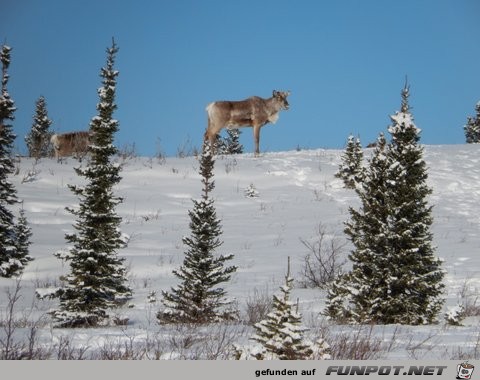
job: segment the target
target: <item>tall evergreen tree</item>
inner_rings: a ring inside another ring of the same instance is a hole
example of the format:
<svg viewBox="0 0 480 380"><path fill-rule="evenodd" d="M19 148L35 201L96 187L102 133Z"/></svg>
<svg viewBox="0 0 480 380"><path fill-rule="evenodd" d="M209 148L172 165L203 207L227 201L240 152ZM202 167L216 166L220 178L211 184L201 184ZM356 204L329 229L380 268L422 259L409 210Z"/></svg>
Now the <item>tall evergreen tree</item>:
<svg viewBox="0 0 480 380"><path fill-rule="evenodd" d="M420 131L415 125L408 104L409 89L406 85L402 92L402 101L401 110L391 117L392 124L388 129L392 136L391 143L384 149L380 141L369 168L363 187L358 190L362 204L360 211L350 210L352 218L346 225L346 231L355 247L350 256L353 266L351 271L343 276L330 290L326 313L334 318L345 317L353 322L376 323L424 324L433 322L444 301L441 297L444 286L442 282L444 273L441 267L441 261L435 257L430 228L433 221L427 199L432 190L426 185L427 175L426 163L423 159L423 148L419 145Z"/></svg>
<svg viewBox="0 0 480 380"><path fill-rule="evenodd" d="M421 131L414 124L408 103L409 87L405 86L402 92L402 101L401 110L391 117L392 125L388 128L392 138L388 153L391 164L387 173L387 194L391 211L388 222L388 246L390 250L390 264L392 268L391 280L388 288L392 301L386 305L385 314L396 315L386 323L420 324L433 322L445 301L442 297L444 272L441 268L441 261L434 255L433 236L430 229L433 222L432 208L428 203L428 196L433 192L427 184L427 167L423 157L423 148L419 143Z"/></svg>
<svg viewBox="0 0 480 380"><path fill-rule="evenodd" d="M478 102L475 108L476 112L476 116L474 117L468 117L467 119L467 123L464 128L467 143L480 143L480 102Z"/></svg>
<svg viewBox="0 0 480 380"><path fill-rule="evenodd" d="M11 48L3 44L0 55L0 59L2 64L2 91L0 99L0 275L4 277L11 277L20 269L19 265L14 258L16 253L14 221L14 216L9 207L17 202L16 188L12 184L7 177L14 172L14 165L12 155L12 149L15 136L10 121L14 121L14 113L16 109L7 89L8 79L9 79L8 70L10 62L10 54Z"/></svg>
<svg viewBox="0 0 480 380"><path fill-rule="evenodd" d="M59 309L51 313L61 326L88 326L97 325L108 318L107 309L118 306L131 296L131 290L126 283L126 271L123 258L118 257L117 250L125 246L125 240L119 228L121 218L115 213L115 207L123 200L113 194L113 188L120 180L120 166L112 161L112 156L118 151L113 144L115 133L118 129L118 121L112 117L117 107L115 103L116 81L119 72L113 68L118 47L112 39L112 46L107 49L107 65L101 69L102 85L98 90L99 100L97 106L98 116L93 117L90 124L91 143L89 147L90 159L86 166L75 169L77 174L85 178L88 183L84 186L68 186L80 199L79 209L67 208L78 219L73 226L77 232L65 235L67 241L72 244L65 252L57 252L57 256L70 262L71 272L65 277L66 285L59 291L60 301Z"/></svg>
<svg viewBox="0 0 480 380"><path fill-rule="evenodd" d="M363 153L359 137L355 139L353 135L349 135L344 153L342 156L342 161L336 174L335 177L342 179L346 188L353 189L363 180Z"/></svg>
<svg viewBox="0 0 480 380"><path fill-rule="evenodd" d="M255 324L254 327L256 333L251 339L263 345L263 351L254 354L254 357L259 360L275 359L286 360L303 360L310 359L314 353L319 350L314 348L312 343L304 339L304 332L309 330L301 325L302 316L298 312L298 302L295 303L290 300L290 294L293 287L293 279L290 275L290 265L289 263L284 285L280 287L281 296L273 295L273 301L272 310L265 319Z"/></svg>
<svg viewBox="0 0 480 380"><path fill-rule="evenodd" d="M18 203L17 193L13 184L9 181L8 176L14 173L15 168L12 153L15 136L11 123L14 119L15 105L8 92L7 86L9 78L8 71L10 63L10 57L11 49L8 45L3 45L0 54L0 60L2 64L2 79L0 101L0 276L5 277L10 277L20 274L23 270L25 265L30 259L28 256L28 250L17 249L19 248L17 240L18 228L15 223L14 215L10 207Z"/></svg>
<svg viewBox="0 0 480 380"><path fill-rule="evenodd" d="M52 147L50 141L50 139L53 134L49 129L52 123L48 116L46 101L44 97L40 96L36 103L36 109L31 130L25 138L25 141L29 152L29 156L37 159L43 157L49 157L52 153Z"/></svg>
<svg viewBox="0 0 480 380"><path fill-rule="evenodd" d="M208 323L234 319L236 318L237 311L233 308L232 301L227 299L225 289L219 285L229 280L232 273L236 271L236 266L225 267L225 263L233 258L233 254L214 257L214 251L224 243L219 239L222 233L220 221L217 217L211 193L214 188L213 174L214 158L210 144L205 143L199 165L203 184L201 200L193 200L194 209L189 211L191 236L183 238L183 243L188 247L182 266L173 272L176 277L181 280L180 284L169 292L162 291L164 309L157 314L160 323Z"/></svg>
<svg viewBox="0 0 480 380"><path fill-rule="evenodd" d="M389 165L386 155L386 140L382 132L378 138L374 152L365 171L364 180L356 189L362 205L358 211L352 207L348 208L352 219L346 223L345 233L349 236L355 248L349 258L352 263L352 270L348 272L332 283L329 290L326 314L334 319L343 321L351 319L358 320L368 320L367 312L375 313L372 301L378 299L373 293L384 290L376 284L380 279L375 277L376 272L381 275L386 272L383 268L388 264L385 257L387 219L389 214L388 206L386 200L386 175ZM353 311L351 307L344 308L343 304L350 304L357 305Z"/></svg>

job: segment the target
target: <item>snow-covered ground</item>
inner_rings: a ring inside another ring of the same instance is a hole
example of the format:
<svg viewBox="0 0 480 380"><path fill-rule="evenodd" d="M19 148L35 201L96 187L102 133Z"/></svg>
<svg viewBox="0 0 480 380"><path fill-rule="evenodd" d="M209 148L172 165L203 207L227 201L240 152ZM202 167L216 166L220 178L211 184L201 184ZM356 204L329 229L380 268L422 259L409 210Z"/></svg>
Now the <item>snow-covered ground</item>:
<svg viewBox="0 0 480 380"><path fill-rule="evenodd" d="M283 282L287 266L287 257L291 258L291 274L300 282L304 257L309 253L300 240L315 239L320 224L332 235L344 241L343 222L349 217L348 206L358 206L358 199L353 191L344 189L341 180L334 178L342 150L316 150L267 153L256 159L251 154L218 157L215 166L215 189L213 193L218 216L222 219L224 244L218 252L235 254L233 262L238 268L227 288L229 295L237 299L240 310L245 311L245 302L259 294L273 294ZM93 329L52 329L48 322L43 323L40 332L44 342L58 342L61 336L69 335L73 345L94 348L113 338L139 341L151 335L165 334L167 327L156 325L155 313L160 307L161 290L167 290L178 282L171 272L183 262L182 236L189 234L187 211L192 208L191 198L199 197L201 187L196 158L167 158L164 163L152 158L139 157L123 160L122 180L116 191L125 201L116 209L123 219L122 230L130 236L129 246L118 253L126 258L134 296L130 306L115 312L130 319L128 326ZM476 145L425 146L425 156L429 169L429 185L433 187L432 203L434 220L433 229L437 255L444 259L447 289L445 309L439 317L439 324L430 326L376 326L372 328L373 337L389 345L393 338L394 344L380 356L390 358L435 358L456 359L478 355L480 330L478 317L467 317L459 327L446 326L442 314L459 302L475 303L480 286L480 147ZM20 313L37 319L55 305L57 301L37 301L31 314L34 289L59 284L59 276L68 271L68 267L52 254L65 247L64 233L72 230L73 216L65 211L65 206L74 206L79 202L66 185L81 181L72 168L80 164L72 158L62 164L50 159L44 159L35 164L33 160L22 158L19 164L19 173L12 178L33 231L30 253L35 260L29 264L21 279L22 297L17 304ZM312 327L312 332L327 331L331 339L339 334L350 334L360 327L330 325L318 314L324 309L325 291L298 287L294 288L294 299L298 297L305 324ZM4 316L7 300L6 290L14 287L15 279L0 279L0 313ZM252 184L258 192L258 197L245 197L245 191ZM249 327L242 326L241 344L248 341ZM146 299L156 290L158 302L152 304ZM368 334L370 330L364 327L363 332Z"/></svg>

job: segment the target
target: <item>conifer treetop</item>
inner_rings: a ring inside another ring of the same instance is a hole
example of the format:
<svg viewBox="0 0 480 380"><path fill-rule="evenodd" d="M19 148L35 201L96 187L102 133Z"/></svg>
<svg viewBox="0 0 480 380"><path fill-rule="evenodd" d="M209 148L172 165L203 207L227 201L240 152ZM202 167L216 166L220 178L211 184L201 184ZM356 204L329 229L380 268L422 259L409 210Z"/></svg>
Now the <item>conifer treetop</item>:
<svg viewBox="0 0 480 380"><path fill-rule="evenodd" d="M401 92L401 98L402 96L400 111L398 111L393 115L389 116L392 122L392 125L388 127L388 131L392 136L392 142L397 144L397 139L399 138L403 140L413 140L415 143L419 141L421 129L415 125L413 116L410 111L410 108L408 99L410 95L410 87L407 82Z"/></svg>
<svg viewBox="0 0 480 380"><path fill-rule="evenodd" d="M401 105L401 112L404 113L409 113L410 107L408 101L408 99L410 95L410 85L408 84L408 80L407 77L405 83L404 87L401 92L401 96L402 100Z"/></svg>

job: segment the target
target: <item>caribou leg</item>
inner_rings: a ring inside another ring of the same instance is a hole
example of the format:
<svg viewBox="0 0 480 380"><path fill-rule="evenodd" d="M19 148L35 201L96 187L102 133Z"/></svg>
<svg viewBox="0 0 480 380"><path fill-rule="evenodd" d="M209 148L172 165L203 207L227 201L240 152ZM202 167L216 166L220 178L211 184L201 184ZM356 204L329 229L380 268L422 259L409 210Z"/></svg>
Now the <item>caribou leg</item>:
<svg viewBox="0 0 480 380"><path fill-rule="evenodd" d="M253 126L254 139L255 145L255 149L254 156L257 157L258 157L260 153L259 152L260 133L260 126Z"/></svg>

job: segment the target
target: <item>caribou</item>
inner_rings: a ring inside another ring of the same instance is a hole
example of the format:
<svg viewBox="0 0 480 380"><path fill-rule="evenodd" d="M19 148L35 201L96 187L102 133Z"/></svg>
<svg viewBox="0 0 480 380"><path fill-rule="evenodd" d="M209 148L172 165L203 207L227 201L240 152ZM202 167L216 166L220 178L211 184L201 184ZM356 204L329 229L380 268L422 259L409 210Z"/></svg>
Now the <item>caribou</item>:
<svg viewBox="0 0 480 380"><path fill-rule="evenodd" d="M62 157L74 155L81 159L87 152L88 146L90 141L91 133L88 131L78 131L61 134L53 134L50 140L54 148L55 157L58 161Z"/></svg>
<svg viewBox="0 0 480 380"><path fill-rule="evenodd" d="M274 90L271 98L265 99L257 96L253 96L244 100L238 101L216 101L209 104L206 108L208 116L208 125L205 134L205 138L213 148L218 134L223 128L252 127L255 146L255 156L259 156L260 129L269 122L273 124L278 120L280 110L289 110L289 104L287 100L290 92L278 91Z"/></svg>

